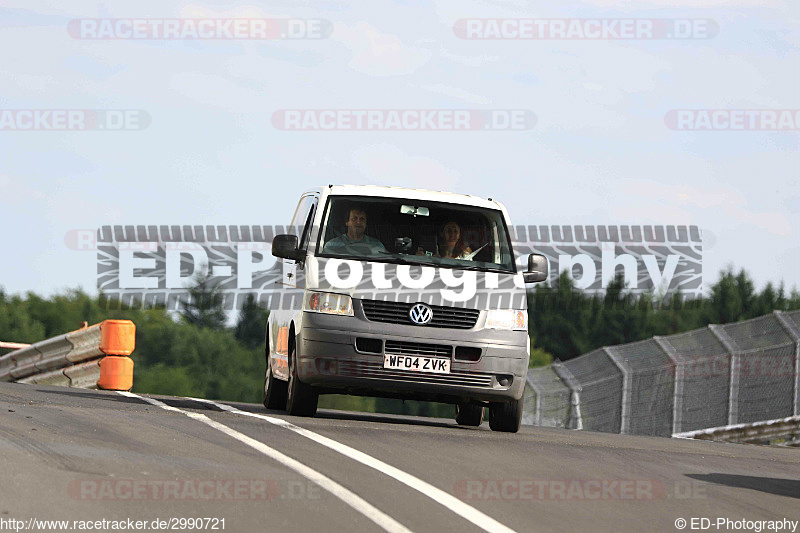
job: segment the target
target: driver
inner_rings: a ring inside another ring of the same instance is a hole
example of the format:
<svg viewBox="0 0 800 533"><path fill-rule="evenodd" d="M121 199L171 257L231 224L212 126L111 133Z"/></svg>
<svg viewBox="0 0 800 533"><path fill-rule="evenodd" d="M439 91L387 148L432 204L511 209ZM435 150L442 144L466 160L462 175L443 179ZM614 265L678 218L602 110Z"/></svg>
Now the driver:
<svg viewBox="0 0 800 533"><path fill-rule="evenodd" d="M346 233L325 243L323 249L323 253L342 255L374 256L388 253L381 241L365 234L367 219L367 214L363 207L359 206L354 206L349 209L346 223L347 231Z"/></svg>

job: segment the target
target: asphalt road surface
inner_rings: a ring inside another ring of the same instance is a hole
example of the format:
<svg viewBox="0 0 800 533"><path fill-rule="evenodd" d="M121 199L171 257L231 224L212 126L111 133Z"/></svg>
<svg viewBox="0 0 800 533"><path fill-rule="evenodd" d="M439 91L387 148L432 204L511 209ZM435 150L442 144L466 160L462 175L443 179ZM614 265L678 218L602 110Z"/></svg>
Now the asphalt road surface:
<svg viewBox="0 0 800 533"><path fill-rule="evenodd" d="M134 395L0 382L0 529L36 526L30 519L69 521L65 530L77 530L88 521L108 521L101 528L144 522L147 530L165 529L153 520L208 519L199 523L173 521L172 525L188 530L264 531L543 531L679 531L675 521L688 520L685 531L691 531L691 519L710 519L708 531L734 530L736 523L716 529L718 518L740 521L800 520L800 450L526 427L517 434L495 433L486 426L466 429L446 420L320 410L314 419L291 417L256 405Z"/></svg>

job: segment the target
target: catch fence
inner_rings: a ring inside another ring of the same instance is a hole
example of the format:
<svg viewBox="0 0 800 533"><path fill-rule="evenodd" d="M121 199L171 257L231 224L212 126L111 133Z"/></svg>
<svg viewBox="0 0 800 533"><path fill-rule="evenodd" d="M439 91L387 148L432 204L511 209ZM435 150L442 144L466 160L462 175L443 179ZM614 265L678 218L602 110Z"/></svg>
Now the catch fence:
<svg viewBox="0 0 800 533"><path fill-rule="evenodd" d="M665 436L707 428L733 425L800 415L800 311L784 312L776 311L771 314L738 323L711 326L689 332L621 345L604 347L565 362L557 362L547 367L531 369L528 374L523 424L633 434Z"/></svg>

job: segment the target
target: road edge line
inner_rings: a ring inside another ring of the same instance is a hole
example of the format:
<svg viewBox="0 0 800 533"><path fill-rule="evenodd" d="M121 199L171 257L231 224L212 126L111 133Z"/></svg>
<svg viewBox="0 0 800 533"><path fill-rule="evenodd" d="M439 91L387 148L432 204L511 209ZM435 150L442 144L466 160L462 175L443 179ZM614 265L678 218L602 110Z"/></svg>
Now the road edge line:
<svg viewBox="0 0 800 533"><path fill-rule="evenodd" d="M491 533L515 533L515 531L452 495L416 477L365 453L339 442L281 419L240 410L228 405L210 400L195 398L184 398L186 399L211 404L222 410L236 414L262 419L273 424L290 430L390 477L404 484L428 497L451 511L484 530Z"/></svg>
<svg viewBox="0 0 800 533"><path fill-rule="evenodd" d="M126 391L115 391L120 395L137 399L169 411L180 413L192 419L197 420L243 443L300 475L315 483L373 522L384 530L394 533L413 533L409 529L359 496L330 478L306 465L261 442L209 418L204 414L191 412L170 406L165 403L155 399L142 396Z"/></svg>

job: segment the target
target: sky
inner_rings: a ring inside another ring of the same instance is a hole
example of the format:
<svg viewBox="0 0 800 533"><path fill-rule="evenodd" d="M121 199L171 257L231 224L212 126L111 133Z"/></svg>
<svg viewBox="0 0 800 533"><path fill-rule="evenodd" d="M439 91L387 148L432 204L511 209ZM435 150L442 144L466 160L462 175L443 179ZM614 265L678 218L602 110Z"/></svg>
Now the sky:
<svg viewBox="0 0 800 533"><path fill-rule="evenodd" d="M800 110L800 2L777 0L567 0L563 2L491 1L277 1L262 3L138 1L126 3L0 0L0 110L71 109L143 110L151 120L144 130L58 131L0 129L0 212L7 232L0 255L0 287L10 294L31 291L46 295L78 287L96 293L96 253L70 249L64 238L72 231L122 224L239 225L288 224L301 191L330 183L378 184L452 191L497 199L505 204L514 224L629 224L698 225L704 232L703 272L706 288L728 263L748 270L760 288L769 281L800 287L800 134L797 129L773 131L673 130L664 118L670 110ZM535 126L524 130L432 131L286 131L273 124L276 111L305 109L530 110L536 117ZM93 18L135 19L240 18L322 19L331 25L328 38L275 40L81 39L67 31L71 20ZM459 19L710 19L719 30L713 37L688 39L463 39L453 29Z"/></svg>

